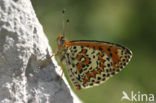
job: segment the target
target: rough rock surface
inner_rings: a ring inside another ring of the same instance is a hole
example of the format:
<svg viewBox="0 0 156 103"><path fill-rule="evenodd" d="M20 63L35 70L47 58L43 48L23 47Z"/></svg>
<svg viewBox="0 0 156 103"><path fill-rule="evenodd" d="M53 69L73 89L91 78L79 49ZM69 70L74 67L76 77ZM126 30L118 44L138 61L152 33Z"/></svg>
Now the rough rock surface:
<svg viewBox="0 0 156 103"><path fill-rule="evenodd" d="M41 70L37 68L43 61L51 55L51 50L49 46L48 41L38 20L35 13L29 0L0 0L0 103L77 103L75 102L81 103L78 99L73 93L68 84L64 78L64 76L62 80L58 80L58 75L56 71L59 67L53 65L57 65L57 64L53 57L53 59L48 66Z"/></svg>

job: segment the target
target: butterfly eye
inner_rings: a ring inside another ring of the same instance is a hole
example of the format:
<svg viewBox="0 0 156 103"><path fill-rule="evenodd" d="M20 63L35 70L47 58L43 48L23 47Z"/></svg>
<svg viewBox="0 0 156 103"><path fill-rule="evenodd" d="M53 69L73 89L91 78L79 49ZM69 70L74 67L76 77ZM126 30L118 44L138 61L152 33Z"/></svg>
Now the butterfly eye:
<svg viewBox="0 0 156 103"><path fill-rule="evenodd" d="M60 40L60 42L62 45L65 41L65 38L63 36Z"/></svg>
<svg viewBox="0 0 156 103"><path fill-rule="evenodd" d="M59 35L57 38L57 42L59 46L60 45L64 44L65 40L64 36L63 35Z"/></svg>

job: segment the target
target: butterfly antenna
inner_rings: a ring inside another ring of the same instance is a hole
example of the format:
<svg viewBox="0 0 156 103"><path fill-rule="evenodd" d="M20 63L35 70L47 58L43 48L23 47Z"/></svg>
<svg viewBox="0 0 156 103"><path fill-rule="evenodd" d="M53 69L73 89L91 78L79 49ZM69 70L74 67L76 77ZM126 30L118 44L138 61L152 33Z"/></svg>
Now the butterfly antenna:
<svg viewBox="0 0 156 103"><path fill-rule="evenodd" d="M63 20L62 24L63 32L63 36L65 36L64 32L65 34L65 23L64 16L65 10L63 8L62 13Z"/></svg>
<svg viewBox="0 0 156 103"><path fill-rule="evenodd" d="M69 22L69 18L68 20L67 18L65 27L64 36L65 36L66 31L67 33Z"/></svg>

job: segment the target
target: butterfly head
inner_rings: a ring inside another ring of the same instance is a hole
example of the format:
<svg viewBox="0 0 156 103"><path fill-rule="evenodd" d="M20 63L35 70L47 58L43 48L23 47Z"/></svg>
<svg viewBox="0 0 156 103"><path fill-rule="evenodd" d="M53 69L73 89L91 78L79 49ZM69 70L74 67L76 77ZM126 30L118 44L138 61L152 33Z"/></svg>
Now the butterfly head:
<svg viewBox="0 0 156 103"><path fill-rule="evenodd" d="M65 42L66 41L64 36L60 34L59 34L57 38L57 42L59 46L62 46Z"/></svg>

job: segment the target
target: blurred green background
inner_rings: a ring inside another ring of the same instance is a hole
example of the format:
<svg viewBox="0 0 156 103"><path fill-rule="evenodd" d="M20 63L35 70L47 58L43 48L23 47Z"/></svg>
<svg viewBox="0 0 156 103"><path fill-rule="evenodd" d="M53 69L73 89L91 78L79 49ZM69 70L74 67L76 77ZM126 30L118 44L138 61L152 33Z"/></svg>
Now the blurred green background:
<svg viewBox="0 0 156 103"><path fill-rule="evenodd" d="M110 79L105 83L93 88L88 89L79 91L75 91L79 98L85 103L132 103L126 100L121 102L121 97L123 96L122 91L125 91L129 96L132 90L137 94L139 90L143 94L152 94L156 95L156 0L31 0L36 13L39 20L43 26L45 32L49 40L49 42L54 52L57 45L56 43L56 39L59 33L62 33L62 16L61 11L66 8L65 19L69 18L70 22L68 30L66 37L69 40L94 40L107 41L117 43L125 46L132 50L133 54L133 57L131 61L126 67L126 68L117 75Z"/></svg>

